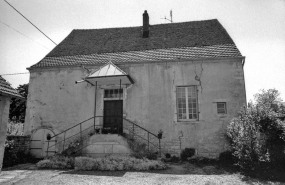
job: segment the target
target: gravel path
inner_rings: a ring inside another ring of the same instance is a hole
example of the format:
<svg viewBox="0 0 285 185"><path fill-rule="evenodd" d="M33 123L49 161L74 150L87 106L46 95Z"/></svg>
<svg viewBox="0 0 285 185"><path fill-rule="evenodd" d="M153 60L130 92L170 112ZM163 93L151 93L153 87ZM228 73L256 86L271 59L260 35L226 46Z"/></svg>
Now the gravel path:
<svg viewBox="0 0 285 185"><path fill-rule="evenodd" d="M0 184L3 185L63 185L65 184L76 185L97 184L108 185L114 184L119 185L153 185L183 184L208 185L233 184L264 184L253 180L249 181L243 181L242 175L234 174L227 174L216 169L212 166L207 166L207 168L198 168L192 165L172 164L169 169L158 171L136 172L114 171L80 171L68 170L70 171L62 170L37 170L34 165L19 166L2 171L0 175Z"/></svg>

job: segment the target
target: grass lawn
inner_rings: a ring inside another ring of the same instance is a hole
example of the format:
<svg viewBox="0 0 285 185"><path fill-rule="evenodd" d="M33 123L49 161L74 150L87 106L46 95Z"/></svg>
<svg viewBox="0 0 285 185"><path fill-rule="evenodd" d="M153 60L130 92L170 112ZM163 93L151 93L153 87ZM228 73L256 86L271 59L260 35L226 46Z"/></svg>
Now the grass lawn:
<svg viewBox="0 0 285 185"><path fill-rule="evenodd" d="M128 171L86 171L64 170L39 170L32 164L19 165L14 167L3 170L0 175L0 185L36 185L40 184L43 185L47 184L52 185L74 184L78 185L89 184L133 184L137 185L144 184L150 185L155 184L197 184L208 185L231 184L285 184L284 181L273 181L275 180L268 181L242 175L230 168L220 167L215 164L192 164L185 162L187 163L169 163L169 168L166 170L160 170L136 172Z"/></svg>

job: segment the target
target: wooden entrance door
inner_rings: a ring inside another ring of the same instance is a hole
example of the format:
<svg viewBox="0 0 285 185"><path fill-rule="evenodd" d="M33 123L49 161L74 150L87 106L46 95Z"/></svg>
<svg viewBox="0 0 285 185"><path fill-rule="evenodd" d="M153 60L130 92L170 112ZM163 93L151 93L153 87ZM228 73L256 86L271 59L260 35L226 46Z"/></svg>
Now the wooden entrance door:
<svg viewBox="0 0 285 185"><path fill-rule="evenodd" d="M103 129L103 133L122 133L122 129L123 105L123 100L111 100L109 101L104 101L104 120Z"/></svg>

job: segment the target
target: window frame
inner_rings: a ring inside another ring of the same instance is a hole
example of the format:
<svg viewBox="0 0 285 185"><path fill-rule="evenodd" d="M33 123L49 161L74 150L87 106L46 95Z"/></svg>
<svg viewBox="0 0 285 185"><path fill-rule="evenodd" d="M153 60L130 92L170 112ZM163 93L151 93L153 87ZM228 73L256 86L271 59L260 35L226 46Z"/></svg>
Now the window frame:
<svg viewBox="0 0 285 185"><path fill-rule="evenodd" d="M198 90L197 85L185 85L183 86L176 86L176 112L177 122L181 122L194 121L199 121L199 111L198 94ZM194 88L195 93L196 97L195 96L196 104L196 118L189 119L189 105L188 88L190 87ZM185 119L180 119L179 116L179 105L178 88L184 88L185 90L185 94L186 110L186 114L187 118Z"/></svg>
<svg viewBox="0 0 285 185"><path fill-rule="evenodd" d="M216 102L217 114L222 115L227 114L227 102ZM223 108L219 108L218 106L219 104L221 105L221 104L225 106ZM224 110L224 112L219 112L219 110Z"/></svg>
<svg viewBox="0 0 285 185"><path fill-rule="evenodd" d="M109 89L103 89L103 99L107 100L122 99L123 99L124 95L124 89L122 88L123 89L117 88L109 88L111 89L107 88ZM106 91L109 91L108 95L109 94L117 95L119 96L107 97L106 95ZM118 93L114 93L116 92L116 89ZM113 93L109 93L112 91L113 91ZM121 93L120 91L121 89Z"/></svg>

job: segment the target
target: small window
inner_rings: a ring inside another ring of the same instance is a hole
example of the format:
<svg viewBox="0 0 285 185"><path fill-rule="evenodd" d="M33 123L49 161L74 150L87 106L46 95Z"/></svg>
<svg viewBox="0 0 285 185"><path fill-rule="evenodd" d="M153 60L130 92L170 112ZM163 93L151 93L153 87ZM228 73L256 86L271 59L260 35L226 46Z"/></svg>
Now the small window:
<svg viewBox="0 0 285 185"><path fill-rule="evenodd" d="M123 94L123 89L105 89L104 94L104 98L120 98L124 96L122 96Z"/></svg>
<svg viewBox="0 0 285 185"><path fill-rule="evenodd" d="M189 120L198 120L198 97L197 90L196 86L185 86L181 87L177 87L176 91L177 99L177 112L178 120L184 121Z"/></svg>
<svg viewBox="0 0 285 185"><path fill-rule="evenodd" d="M218 102L217 105L217 113L220 114L227 114L227 111L226 102Z"/></svg>

